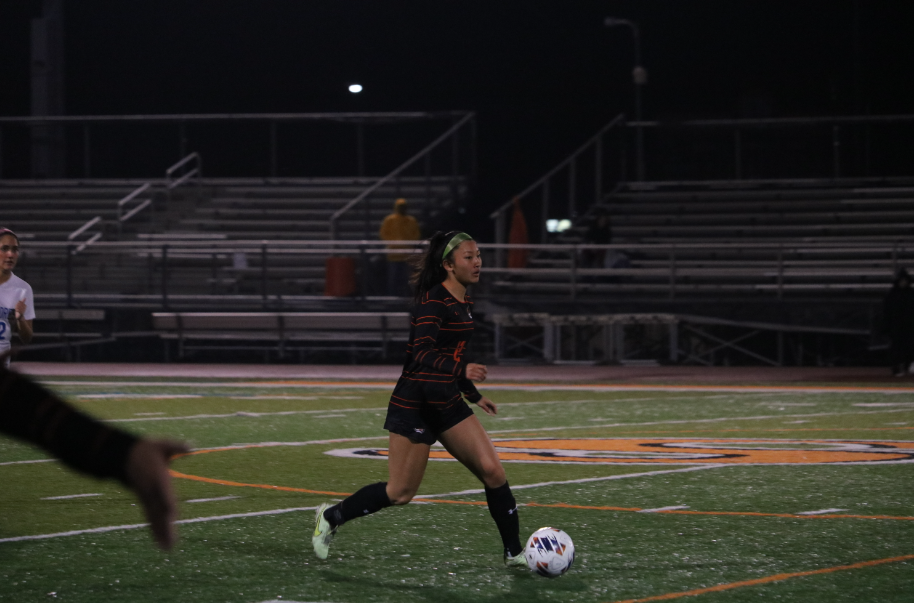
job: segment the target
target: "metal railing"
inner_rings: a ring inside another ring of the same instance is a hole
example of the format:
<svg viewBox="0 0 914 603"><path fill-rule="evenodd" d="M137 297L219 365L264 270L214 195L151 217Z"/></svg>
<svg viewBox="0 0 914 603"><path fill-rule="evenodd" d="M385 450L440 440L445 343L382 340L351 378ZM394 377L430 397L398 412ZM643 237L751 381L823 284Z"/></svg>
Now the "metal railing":
<svg viewBox="0 0 914 603"><path fill-rule="evenodd" d="M447 130L432 142L389 173L379 179L333 214L330 219L330 237L335 240L339 234L338 224L340 219L357 208L361 209L364 222L363 235L366 239L375 233L370 232L371 218L371 195L376 191L390 182L395 181L409 168L421 160L425 161L426 195L426 211L429 211L428 204L430 200L431 176L431 157L433 152L447 142L451 142L450 170L452 195L456 195L460 170L458 133L465 127L471 128L471 138L475 142L475 114L469 113L458 120ZM468 170L472 182L474 167L472 158ZM475 150L471 156L475 159Z"/></svg>
<svg viewBox="0 0 914 603"><path fill-rule="evenodd" d="M467 115L466 111L427 112L260 113L96 115L92 116L0 116L0 178L28 178L28 164L20 158L30 157L29 138L7 134L11 130L54 125L64 128L67 139L83 142L70 146L81 150L67 176L85 178L147 176L154 167L173 157L173 149L178 149L178 157L185 157L192 146L208 156L208 173L277 178L286 175L302 175L302 156L312 153L312 164L332 154L334 165L348 165L342 172L360 176L389 170L391 138L388 131L391 124L420 124L459 119ZM408 128L397 130L395 141L406 141L405 146L415 148L427 135L426 131L414 132ZM155 128L156 137L130 135L139 126ZM301 127L318 126L312 135L302 136ZM326 124L343 126L343 137L338 129L325 132ZM239 173L239 157L242 168L252 169L252 173ZM152 148L148 141L154 138L163 142ZM286 157L295 157L294 172L289 173L292 162ZM351 135L354 144L340 144ZM125 152L134 143L138 152ZM233 144L225 145L225 137L230 137ZM317 139L329 132L331 138ZM219 123L218 131L210 127ZM307 168L313 173L313 165Z"/></svg>
<svg viewBox="0 0 914 603"><path fill-rule="evenodd" d="M72 254L79 253L102 238L103 234L101 230L94 232L90 232L90 229L102 222L102 216L96 216L88 221L77 229L68 235L67 240L72 243L79 243L72 248ZM78 238L86 232L90 237L84 241L78 241Z"/></svg>
<svg viewBox="0 0 914 603"><path fill-rule="evenodd" d="M907 158L914 150L914 131L899 132L898 126L914 126L914 114L893 115L738 119L706 119L675 121L644 121L626 123L628 128L640 128L647 135L652 135L654 148L649 154L649 180L690 179L779 179L795 177L828 178L834 179L879 176L908 176L914 173ZM677 163L689 173L671 173L666 166ZM793 163L801 173L789 172ZM893 171L880 173L879 167Z"/></svg>
<svg viewBox="0 0 914 603"><path fill-rule="evenodd" d="M153 184L146 182L117 202L118 234L122 233L123 224L128 221L143 210L152 205L152 201L151 197L142 198L139 196L151 189ZM133 207L128 208L129 204L134 204Z"/></svg>
<svg viewBox="0 0 914 603"><path fill-rule="evenodd" d="M564 187L565 206L564 215L573 219L579 211L601 201L609 183L610 189L617 182L624 179L626 157L622 136L625 124L625 116L620 114L613 119L568 156L545 174L489 215L495 222L496 243L507 243L509 223L508 216L516 199L522 203L536 192L540 193L540 206L538 216L540 241L546 242L546 222L550 215L555 198L556 181L560 175L567 179ZM611 133L620 135L617 148L619 163L614 171L606 161L606 137ZM579 191L580 183L584 181L581 176L589 168L591 172L587 192ZM505 264L501 254L497 262L500 267ZM591 164L585 167L585 161Z"/></svg>
<svg viewBox="0 0 914 603"><path fill-rule="evenodd" d="M647 190L670 180L725 189L728 182L738 182L743 186L782 182L785 187L804 185L815 180L826 186L846 180L863 179L867 185L878 184L880 178L914 177L914 164L907 159L914 155L914 132L907 129L914 124L914 114L902 115L735 119L631 122L619 115L553 168L517 195L529 221L537 225L529 230L546 243L546 219L558 217L574 220L603 199L605 194L623 184L634 190ZM631 173L631 134L639 130L645 137L648 182L640 186ZM512 198L489 216L495 223L496 242L507 243ZM618 154L614 161L606 161L604 137L618 133L617 144L609 148ZM499 255L498 266L504 266L504 257ZM580 176L588 169L590 178ZM538 192L539 204L534 206Z"/></svg>
<svg viewBox="0 0 914 603"><path fill-rule="evenodd" d="M188 182L194 178L198 179L202 177L202 159L199 153L193 152L183 158L168 168L165 172L166 187L169 191L178 187Z"/></svg>
<svg viewBox="0 0 914 603"><path fill-rule="evenodd" d="M484 255L483 278L473 292L476 299L517 295L526 300L540 296L552 299L620 299L635 295L661 301L687 300L699 296L716 299L750 296L753 300L787 300L804 296L881 299L898 268L914 266L914 243L890 242L809 244L800 242L793 244L759 243L735 244L531 245L526 248L564 260L551 267L517 269L497 267L492 260L498 252L518 245L480 244ZM29 281L46 308L50 304L100 307L238 307L271 309L303 307L323 298L326 258L344 256L352 257L358 299L386 299L375 276L382 274L387 242L372 240L286 241L248 241L169 239L160 238L126 242L98 241L89 247L74 240L63 242L27 242L16 274ZM615 268L590 267L579 260L582 250L624 251L631 259L628 266ZM414 252L422 252L424 242L398 242L413 246Z"/></svg>

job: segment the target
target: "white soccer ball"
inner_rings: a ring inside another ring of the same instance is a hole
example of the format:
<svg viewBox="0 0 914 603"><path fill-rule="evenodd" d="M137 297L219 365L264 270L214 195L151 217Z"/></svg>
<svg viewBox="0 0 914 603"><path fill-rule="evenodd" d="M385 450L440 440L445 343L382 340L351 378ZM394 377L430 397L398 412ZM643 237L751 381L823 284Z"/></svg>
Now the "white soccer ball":
<svg viewBox="0 0 914 603"><path fill-rule="evenodd" d="M562 575L570 569L574 561L575 553L575 547L573 541L567 533L559 529L551 527L544 527L535 531L527 541L524 553L528 566L532 570L545 577L556 577Z"/></svg>

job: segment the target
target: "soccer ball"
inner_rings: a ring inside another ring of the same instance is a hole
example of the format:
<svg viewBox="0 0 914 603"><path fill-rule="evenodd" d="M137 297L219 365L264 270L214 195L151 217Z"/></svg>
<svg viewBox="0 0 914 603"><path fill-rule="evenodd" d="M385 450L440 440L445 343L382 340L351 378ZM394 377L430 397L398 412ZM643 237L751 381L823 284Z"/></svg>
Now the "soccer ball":
<svg viewBox="0 0 914 603"><path fill-rule="evenodd" d="M524 553L529 568L542 576L549 577L557 577L568 571L572 566L575 555L575 547L569 535L560 529L549 527L544 527L535 531L527 541Z"/></svg>

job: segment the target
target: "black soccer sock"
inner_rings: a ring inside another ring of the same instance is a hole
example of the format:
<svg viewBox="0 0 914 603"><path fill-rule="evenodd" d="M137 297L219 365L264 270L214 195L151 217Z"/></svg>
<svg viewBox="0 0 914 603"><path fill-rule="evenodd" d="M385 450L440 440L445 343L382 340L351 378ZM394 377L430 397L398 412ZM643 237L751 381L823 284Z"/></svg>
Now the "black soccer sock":
<svg viewBox="0 0 914 603"><path fill-rule="evenodd" d="M517 505L508 483L507 482L501 486L494 488L485 487L487 502L490 513L496 524L502 539L505 552L513 557L521 553L523 549L519 539L519 523Z"/></svg>
<svg viewBox="0 0 914 603"><path fill-rule="evenodd" d="M376 512L392 504L386 493L386 482L378 482L364 487L334 506L327 509L324 513L325 519L335 528L350 520Z"/></svg>

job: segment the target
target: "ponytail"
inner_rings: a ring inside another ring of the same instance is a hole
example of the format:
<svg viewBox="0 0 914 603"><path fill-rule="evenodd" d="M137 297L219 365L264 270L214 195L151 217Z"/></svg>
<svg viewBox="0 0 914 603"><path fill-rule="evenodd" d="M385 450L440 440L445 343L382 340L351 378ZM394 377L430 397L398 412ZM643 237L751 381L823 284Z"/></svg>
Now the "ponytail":
<svg viewBox="0 0 914 603"><path fill-rule="evenodd" d="M453 248L444 256L444 252L448 244L461 231L452 231L445 233L438 231L429 240L426 252L415 261L413 274L410 281L414 288L414 301L418 304L429 290L446 280L448 274L442 264L444 260L453 261Z"/></svg>

